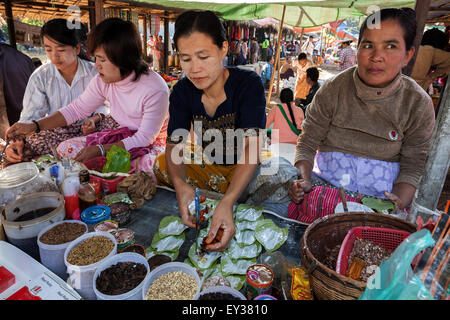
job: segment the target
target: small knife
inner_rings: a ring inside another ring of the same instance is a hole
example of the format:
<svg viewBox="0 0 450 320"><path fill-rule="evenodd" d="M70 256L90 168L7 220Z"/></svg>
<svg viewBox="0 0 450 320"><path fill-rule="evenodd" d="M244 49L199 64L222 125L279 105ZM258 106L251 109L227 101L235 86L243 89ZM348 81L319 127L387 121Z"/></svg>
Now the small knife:
<svg viewBox="0 0 450 320"><path fill-rule="evenodd" d="M196 254L198 251L198 243L197 245L198 239L199 230L200 224L200 213L199 215L200 208L199 201L200 195L199 188L195 188L195 224L196 234L195 238L196 250Z"/></svg>

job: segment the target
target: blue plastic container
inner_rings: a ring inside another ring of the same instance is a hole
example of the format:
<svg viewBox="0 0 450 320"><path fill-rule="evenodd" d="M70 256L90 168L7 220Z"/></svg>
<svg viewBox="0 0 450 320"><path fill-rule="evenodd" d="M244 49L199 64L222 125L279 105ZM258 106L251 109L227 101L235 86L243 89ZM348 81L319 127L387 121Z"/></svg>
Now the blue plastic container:
<svg viewBox="0 0 450 320"><path fill-rule="evenodd" d="M108 206L102 205L97 205L88 208L84 210L81 214L81 219L88 227L88 231L90 232L94 231L94 228L96 224L110 219L111 211L111 210Z"/></svg>

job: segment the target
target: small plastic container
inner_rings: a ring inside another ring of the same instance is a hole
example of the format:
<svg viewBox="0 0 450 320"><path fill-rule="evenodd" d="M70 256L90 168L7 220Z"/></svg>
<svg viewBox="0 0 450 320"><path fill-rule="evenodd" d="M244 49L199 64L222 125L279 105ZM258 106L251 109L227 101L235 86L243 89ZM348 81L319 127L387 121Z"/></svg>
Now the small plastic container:
<svg viewBox="0 0 450 320"><path fill-rule="evenodd" d="M247 300L245 296L239 291L233 288L226 286L213 286L198 293L194 298L194 300L199 300L200 297L205 294L212 293L216 293L229 294L241 300Z"/></svg>
<svg viewBox="0 0 450 320"><path fill-rule="evenodd" d="M118 177L114 179L105 179L91 174L91 180L98 180L101 184L104 194L108 194L115 193L117 188L117 184L122 181L126 177ZM94 171L102 172L103 167L106 163L107 160L106 157L95 157L83 163L90 170L96 170ZM131 161L131 170L127 173L132 174L135 170L133 163Z"/></svg>
<svg viewBox="0 0 450 320"><path fill-rule="evenodd" d="M130 252L137 253L145 257L145 248L141 245L137 244L133 244L124 248L119 251L121 253Z"/></svg>
<svg viewBox="0 0 450 320"><path fill-rule="evenodd" d="M118 250L122 250L128 246L133 245L135 242L134 232L132 230L123 228L124 229L119 229L112 232L111 232L115 237L117 242Z"/></svg>
<svg viewBox="0 0 450 320"><path fill-rule="evenodd" d="M117 252L117 243L115 238L112 234L105 232L90 232L71 242L64 252L64 262L67 267L67 273L69 274L69 278L71 286L84 298L88 300L96 300L96 295L93 288L93 277L95 273L97 267L101 265L103 261L116 254ZM70 264L67 260L67 258L71 250L77 245L89 238L93 237L96 236L103 236L109 239L114 242L114 247L111 251L106 257L99 261L95 263L89 265L83 266L78 266Z"/></svg>
<svg viewBox="0 0 450 320"><path fill-rule="evenodd" d="M100 231L112 233L117 230L119 225L118 222L111 220L106 220L99 223L94 226L94 231Z"/></svg>
<svg viewBox="0 0 450 320"><path fill-rule="evenodd" d="M152 271L151 272L149 278L145 280L145 282L142 288L142 299L146 301L146 295L152 283L161 276L166 273L180 271L192 276L195 280L198 286L198 288L193 298L198 294L200 290L201 282L197 272L194 268L185 263L177 262L170 262L159 266Z"/></svg>
<svg viewBox="0 0 450 320"><path fill-rule="evenodd" d="M124 253L120 253L111 257L103 261L97 268L94 275L93 280L93 288L98 300L142 300L142 288L146 280L150 274L150 269L146 258L139 254L130 252L126 252ZM147 269L147 274L146 276L137 287L125 293L118 295L108 295L101 292L97 289L96 285L96 281L102 271L120 262L133 262L143 264Z"/></svg>
<svg viewBox="0 0 450 320"><path fill-rule="evenodd" d="M94 227L99 223L110 219L110 217L111 211L109 207L104 205L97 205L88 208L84 210L81 214L81 220L87 224L89 232L90 232L94 231Z"/></svg>
<svg viewBox="0 0 450 320"><path fill-rule="evenodd" d="M279 300L274 297L270 295L261 295L257 297L253 300Z"/></svg>
<svg viewBox="0 0 450 320"><path fill-rule="evenodd" d="M120 227L124 226L130 222L131 218L131 213L130 206L128 203L122 202L117 202L109 205L108 206L111 210L111 218L118 222Z"/></svg>
<svg viewBox="0 0 450 320"><path fill-rule="evenodd" d="M273 272L268 266L261 264L255 264L248 267L246 273L246 294L248 300L252 300L258 296L263 295L267 295L271 293L271 289L274 276Z"/></svg>
<svg viewBox="0 0 450 320"><path fill-rule="evenodd" d="M50 230L56 226L65 223L72 223L81 224L86 227L84 234L86 234L88 230L87 226L84 222L75 220L63 220L50 225L46 228L42 229L37 238L37 242L39 249L41 263L61 278L65 280L68 277L67 272L67 268L64 261L64 254L66 249L71 242L55 245L44 244L40 240L43 234Z"/></svg>

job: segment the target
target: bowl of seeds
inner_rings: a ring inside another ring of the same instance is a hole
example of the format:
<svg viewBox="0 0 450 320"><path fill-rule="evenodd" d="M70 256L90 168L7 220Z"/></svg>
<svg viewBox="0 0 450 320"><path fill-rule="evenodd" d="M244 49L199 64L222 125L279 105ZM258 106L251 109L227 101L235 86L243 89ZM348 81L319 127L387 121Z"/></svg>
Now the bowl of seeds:
<svg viewBox="0 0 450 320"><path fill-rule="evenodd" d="M104 260L117 253L117 242L115 237L111 233L99 231L101 232L91 232L79 237L70 243L64 254L64 261L66 265L72 287L84 298L95 300L96 296L93 287L93 279L96 269Z"/></svg>
<svg viewBox="0 0 450 320"><path fill-rule="evenodd" d="M193 300L200 290L200 279L195 269L187 264L179 262L170 262L159 266L153 270L145 281L142 291L143 300Z"/></svg>

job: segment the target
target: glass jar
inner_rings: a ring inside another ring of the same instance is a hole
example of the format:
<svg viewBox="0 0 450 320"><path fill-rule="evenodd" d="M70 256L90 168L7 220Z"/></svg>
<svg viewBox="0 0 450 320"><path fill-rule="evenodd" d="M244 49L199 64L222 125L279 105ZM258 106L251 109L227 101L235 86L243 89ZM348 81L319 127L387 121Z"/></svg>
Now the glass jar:
<svg viewBox="0 0 450 320"><path fill-rule="evenodd" d="M38 192L61 192L54 181L44 174L40 173L36 165L32 162L24 162L8 166L0 171L0 209L7 205L9 203L18 199L22 196Z"/></svg>

